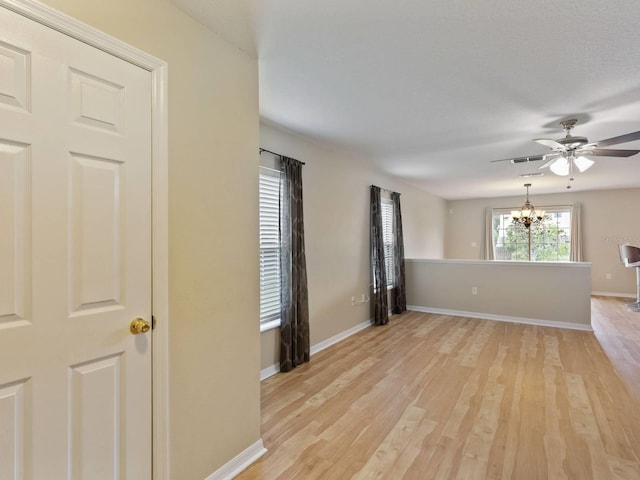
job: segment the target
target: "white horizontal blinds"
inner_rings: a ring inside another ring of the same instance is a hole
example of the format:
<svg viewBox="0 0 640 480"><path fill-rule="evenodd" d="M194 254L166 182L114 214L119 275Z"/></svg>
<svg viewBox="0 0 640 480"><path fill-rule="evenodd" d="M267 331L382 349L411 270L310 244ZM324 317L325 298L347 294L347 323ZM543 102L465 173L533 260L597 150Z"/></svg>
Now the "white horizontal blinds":
<svg viewBox="0 0 640 480"><path fill-rule="evenodd" d="M260 322L265 323L280 318L280 256L279 223L280 177L279 172L260 166L259 185L259 229L260 251Z"/></svg>
<svg viewBox="0 0 640 480"><path fill-rule="evenodd" d="M383 198L381 202L383 240L385 259L385 268L386 272L387 286L390 287L394 285L393 262L393 247L394 243L393 224L393 204L391 200Z"/></svg>

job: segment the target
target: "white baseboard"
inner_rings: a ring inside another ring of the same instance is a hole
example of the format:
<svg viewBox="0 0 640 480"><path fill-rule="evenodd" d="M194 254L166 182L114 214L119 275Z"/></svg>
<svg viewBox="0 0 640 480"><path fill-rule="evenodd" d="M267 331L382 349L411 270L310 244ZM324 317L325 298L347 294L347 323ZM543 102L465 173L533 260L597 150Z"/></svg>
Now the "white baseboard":
<svg viewBox="0 0 640 480"><path fill-rule="evenodd" d="M230 480L232 479L268 451L264 448L262 438L246 449L204 480Z"/></svg>
<svg viewBox="0 0 640 480"><path fill-rule="evenodd" d="M578 324L568 322L554 321L530 318L522 317L515 317L489 314L485 313L460 311L434 308L410 305L407 305L407 309L420 312L456 316L460 316L506 322L558 328L586 331L593 331L591 325Z"/></svg>
<svg viewBox="0 0 640 480"><path fill-rule="evenodd" d="M593 291L592 290L591 295L602 296L607 296L623 298L630 298L635 299L637 295L633 294L623 293L609 292Z"/></svg>
<svg viewBox="0 0 640 480"><path fill-rule="evenodd" d="M311 346L310 351L310 355L313 355L335 344L360 331L372 325L372 321L370 319L351 328L315 345ZM274 364L261 370L260 375L260 379L261 381L280 372L279 364Z"/></svg>
<svg viewBox="0 0 640 480"><path fill-rule="evenodd" d="M359 324L334 336L311 347L310 354L313 355L337 343L362 330L372 325L372 320L367 320Z"/></svg>
<svg viewBox="0 0 640 480"><path fill-rule="evenodd" d="M264 380L280 372L280 368L279 364L273 364L261 370L260 375L260 381Z"/></svg>

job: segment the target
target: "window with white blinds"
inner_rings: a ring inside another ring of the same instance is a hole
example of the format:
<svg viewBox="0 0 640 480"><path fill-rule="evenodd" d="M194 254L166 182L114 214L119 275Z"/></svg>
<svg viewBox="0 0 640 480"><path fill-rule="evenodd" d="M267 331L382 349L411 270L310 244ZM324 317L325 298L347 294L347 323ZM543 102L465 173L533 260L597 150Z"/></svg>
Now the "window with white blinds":
<svg viewBox="0 0 640 480"><path fill-rule="evenodd" d="M394 281L394 265L393 261L394 239L394 233L393 228L394 224L393 219L393 203L391 200L383 198L381 201L382 225L383 235L383 241L385 260L385 265L387 284L387 288L392 288Z"/></svg>
<svg viewBox="0 0 640 480"><path fill-rule="evenodd" d="M269 323L273 323L277 327L280 323L280 256L279 223L280 179L280 172L264 167L260 167L259 182L259 232L260 254L260 324L263 329Z"/></svg>

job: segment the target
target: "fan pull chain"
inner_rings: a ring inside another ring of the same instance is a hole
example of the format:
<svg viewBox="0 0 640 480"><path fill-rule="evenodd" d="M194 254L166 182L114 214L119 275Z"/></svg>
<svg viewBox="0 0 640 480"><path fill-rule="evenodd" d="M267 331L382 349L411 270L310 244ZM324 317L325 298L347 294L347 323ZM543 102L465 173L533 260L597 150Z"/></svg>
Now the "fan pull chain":
<svg viewBox="0 0 640 480"><path fill-rule="evenodd" d="M574 179L573 177L569 177L568 180L567 184L566 189L570 189L572 188L571 186L571 182L575 180Z"/></svg>

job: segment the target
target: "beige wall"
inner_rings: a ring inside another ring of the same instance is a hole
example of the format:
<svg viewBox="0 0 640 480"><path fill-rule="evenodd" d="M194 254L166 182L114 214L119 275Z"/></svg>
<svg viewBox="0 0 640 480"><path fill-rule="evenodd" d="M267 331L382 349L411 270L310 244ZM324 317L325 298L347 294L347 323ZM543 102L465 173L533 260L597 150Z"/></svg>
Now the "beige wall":
<svg viewBox="0 0 640 480"><path fill-rule="evenodd" d="M444 200L376 171L363 161L310 142L303 138L262 123L260 131L261 147L307 162L303 170L304 196L305 238L309 294L311 345L316 345L371 318L369 304L351 306L351 296L358 298L369 290L369 186L373 184L401 193L401 203L406 256L441 258L443 253L444 217ZM278 329L262 333L262 369L271 366L278 361L276 348ZM270 155L263 154L263 163L270 163Z"/></svg>
<svg viewBox="0 0 640 480"><path fill-rule="evenodd" d="M257 211L258 85L257 63L178 10L168 0L44 0L52 6L169 63L169 213L170 313L170 425L171 479L202 480L260 438L259 335L257 329L258 307Z"/></svg>
<svg viewBox="0 0 640 480"><path fill-rule="evenodd" d="M552 195L539 195L531 194L530 199L537 208L542 208L546 205L566 205L578 202L581 206L584 261L592 263L592 291L599 292L635 295L635 274L633 270L624 267L619 261L617 244L629 242L640 246L640 222L633 219L633 213L640 203L640 189L615 190L565 193ZM523 195L518 197L488 198L447 202L445 245L445 259L480 259L482 240L484 229L484 211L486 207L520 207L524 202L524 190ZM606 279L607 272L611 274L612 279ZM476 243L475 247L471 246L472 242Z"/></svg>
<svg viewBox="0 0 640 480"><path fill-rule="evenodd" d="M462 315L475 317L591 330L590 284L590 265L586 263L559 263L459 260L422 260L406 260L407 304L419 310L441 313L455 312ZM535 292L534 297L543 301L523 301L521 292ZM471 293L475 286L476 294Z"/></svg>

